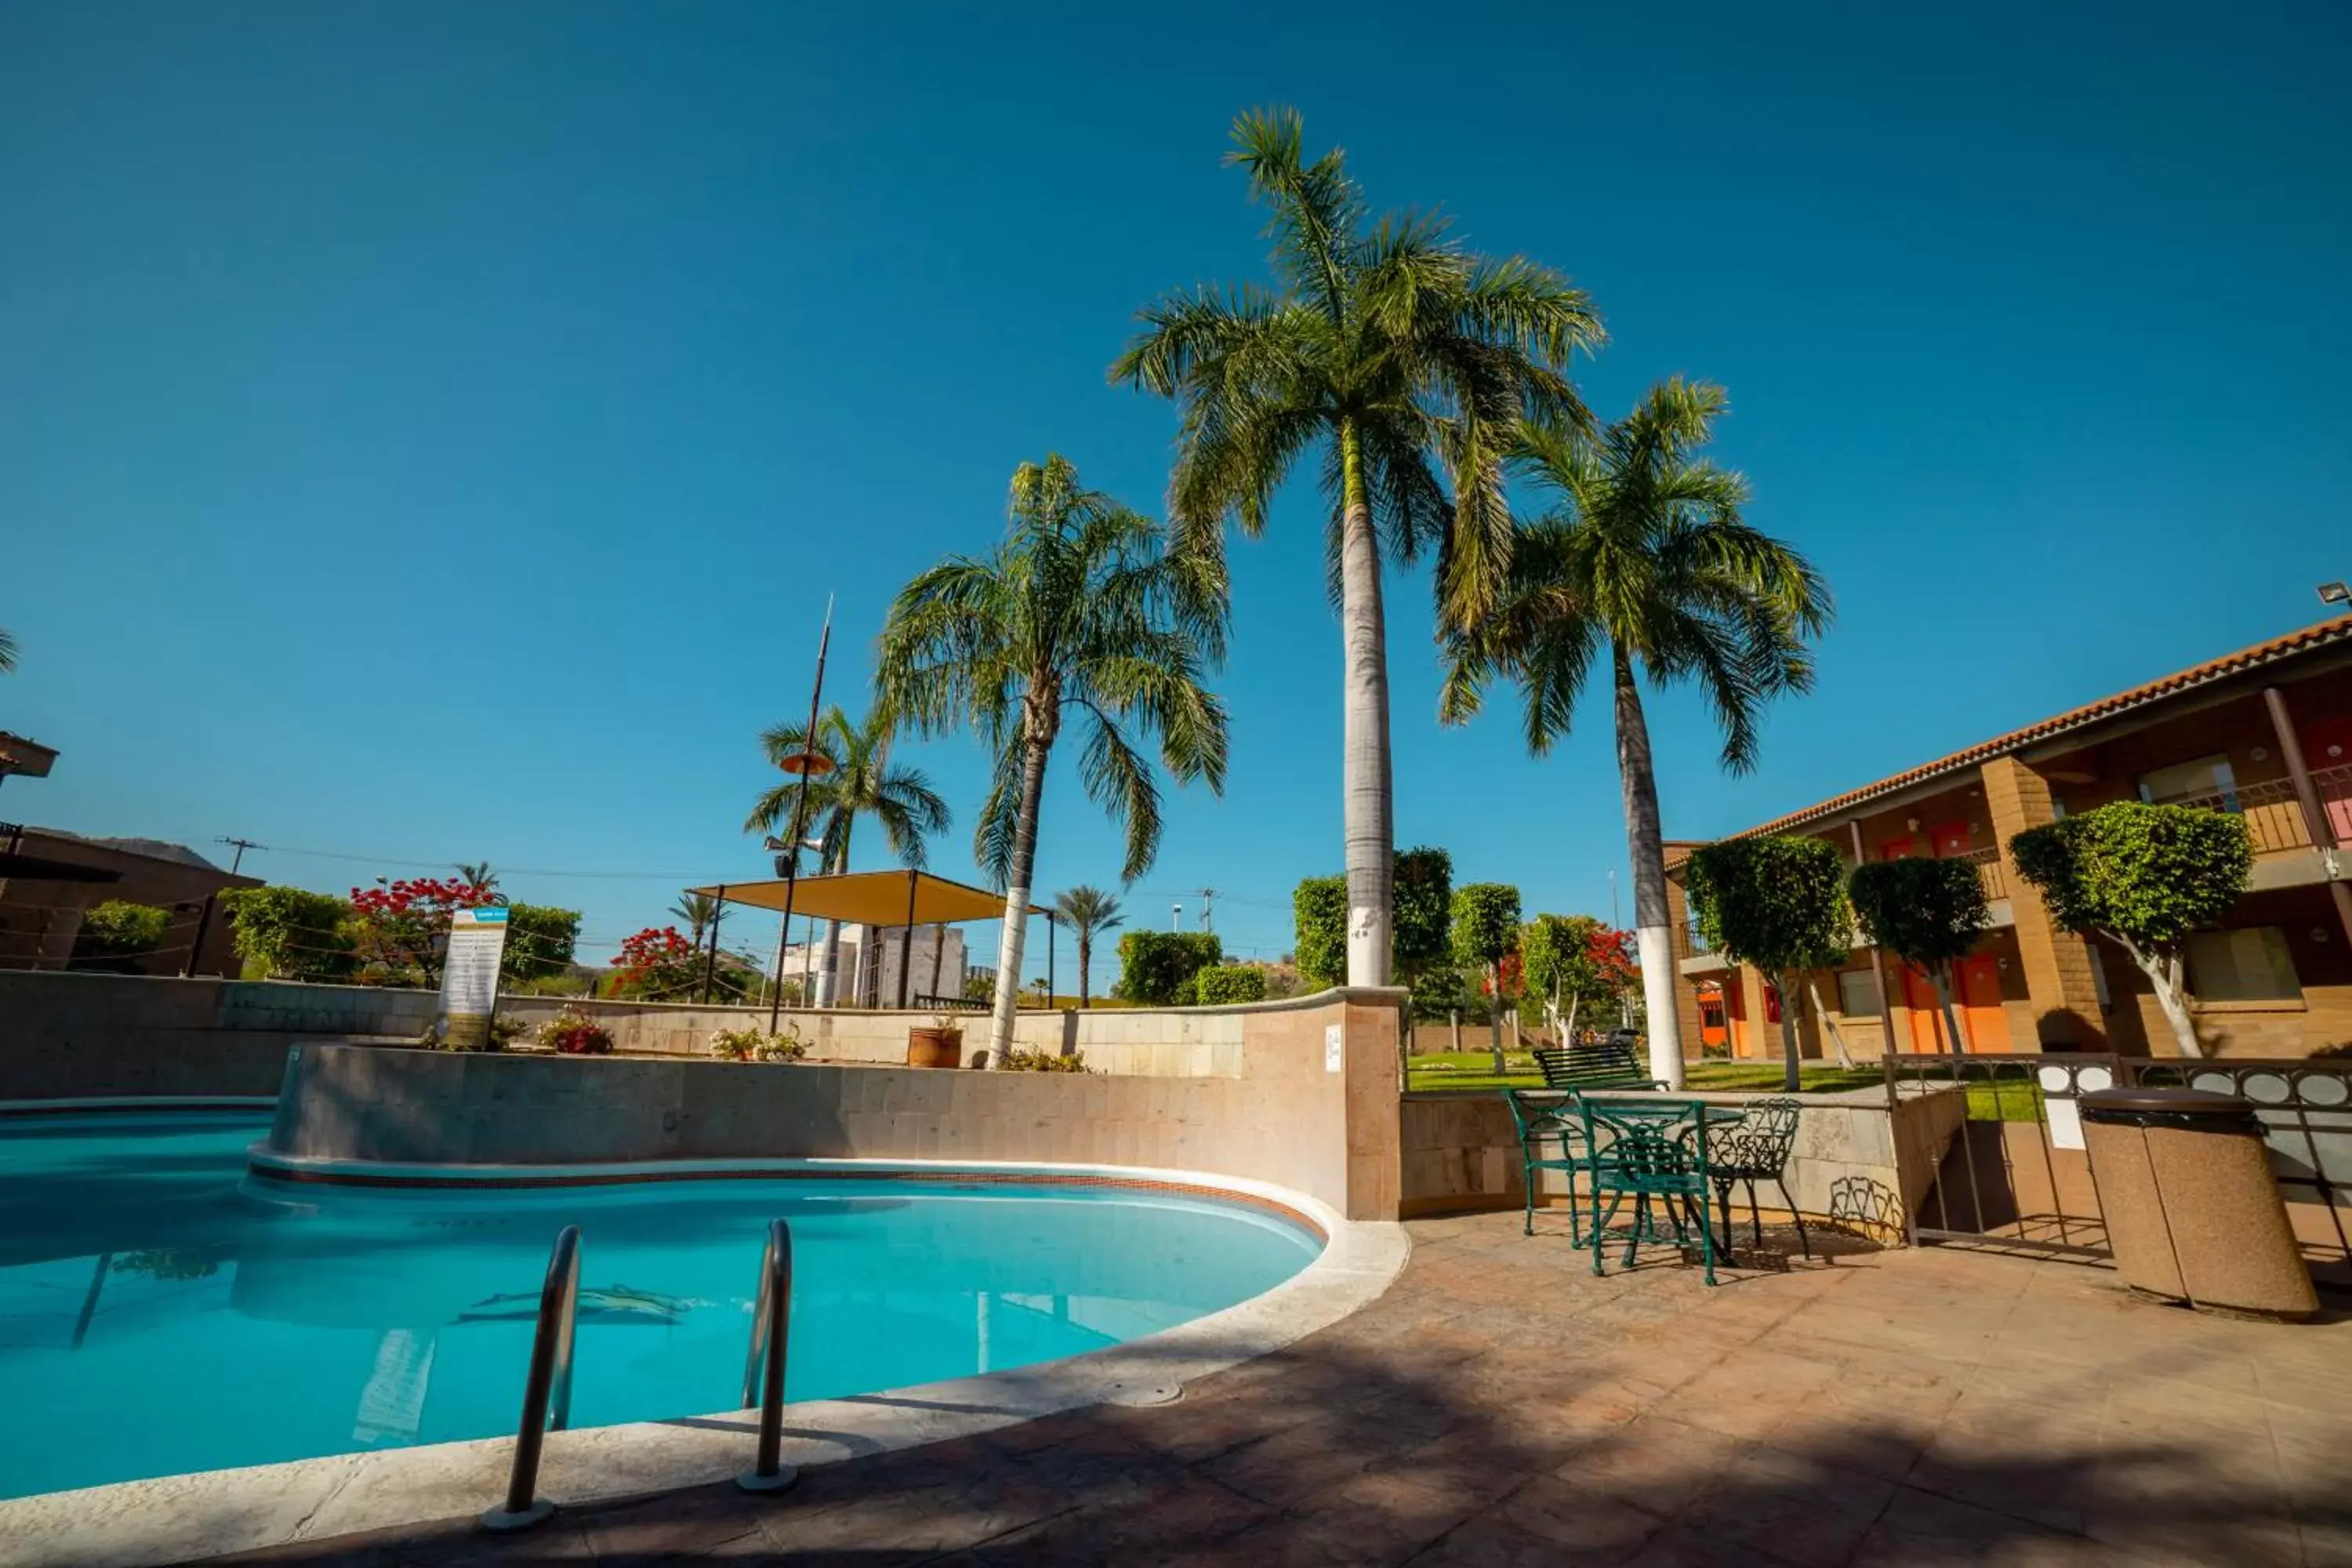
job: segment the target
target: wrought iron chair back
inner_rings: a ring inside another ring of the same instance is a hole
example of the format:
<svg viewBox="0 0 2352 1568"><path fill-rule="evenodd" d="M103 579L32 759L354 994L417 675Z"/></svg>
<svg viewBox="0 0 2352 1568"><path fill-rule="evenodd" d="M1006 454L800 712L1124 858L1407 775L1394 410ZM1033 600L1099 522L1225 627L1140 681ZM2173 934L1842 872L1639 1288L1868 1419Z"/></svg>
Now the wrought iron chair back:
<svg viewBox="0 0 2352 1568"><path fill-rule="evenodd" d="M1573 1096L1563 1097L1551 1091L1510 1089L1503 1092L1517 1126L1522 1157L1525 1194L1524 1233L1534 1235L1532 1222L1541 1170L1559 1170L1569 1173L1569 1205L1572 1246L1581 1246L1576 1173L1590 1170L1589 1148ZM1557 1153L1547 1153L1547 1144L1557 1146Z"/></svg>
<svg viewBox="0 0 2352 1568"><path fill-rule="evenodd" d="M1801 1122L1801 1102L1791 1096L1775 1096L1751 1100L1738 1122L1710 1130L1707 1141L1710 1172L1727 1238L1732 1235L1731 1190L1734 1184L1745 1184L1749 1201L1752 1241L1761 1247L1760 1215L1756 1191L1758 1182L1769 1182L1778 1188L1794 1221L1804 1254L1810 1258L1810 1242L1803 1221L1786 1184L1786 1168Z"/></svg>

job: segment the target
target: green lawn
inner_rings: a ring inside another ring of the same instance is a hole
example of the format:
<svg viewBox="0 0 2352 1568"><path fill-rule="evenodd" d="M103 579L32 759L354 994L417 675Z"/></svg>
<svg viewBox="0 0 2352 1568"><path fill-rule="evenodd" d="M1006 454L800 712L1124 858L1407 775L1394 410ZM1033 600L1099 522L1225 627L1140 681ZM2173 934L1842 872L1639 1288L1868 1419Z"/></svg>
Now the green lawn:
<svg viewBox="0 0 2352 1568"><path fill-rule="evenodd" d="M1496 1076L1491 1053L1483 1049L1419 1055L1409 1058L1408 1091L1542 1088L1542 1080L1530 1053L1505 1052L1506 1074ZM2035 1121L2041 1114L2042 1090L2029 1077L2007 1076L1999 1079L1973 1078L1967 1082L1968 1116L1970 1121ZM1686 1063L1686 1085L1693 1090L1768 1092L1780 1089L1784 1080L1784 1068L1780 1062L1711 1060ZM1849 1069L1832 1065L1808 1064L1800 1067L1801 1093L1832 1093L1876 1087L1884 1083L1882 1070L1874 1063Z"/></svg>
<svg viewBox="0 0 2352 1568"><path fill-rule="evenodd" d="M1491 1053L1484 1050L1420 1054L1410 1058L1407 1089L1412 1090L1541 1088L1543 1083L1530 1053L1505 1052L1506 1074L1495 1076ZM1778 1062L1736 1062L1712 1060L1686 1064L1687 1087L1703 1091L1769 1090L1780 1089L1785 1074ZM1866 1066L1849 1070L1833 1066L1807 1065L1801 1068L1801 1087L1804 1092L1834 1092L1876 1085L1884 1081L1877 1068Z"/></svg>

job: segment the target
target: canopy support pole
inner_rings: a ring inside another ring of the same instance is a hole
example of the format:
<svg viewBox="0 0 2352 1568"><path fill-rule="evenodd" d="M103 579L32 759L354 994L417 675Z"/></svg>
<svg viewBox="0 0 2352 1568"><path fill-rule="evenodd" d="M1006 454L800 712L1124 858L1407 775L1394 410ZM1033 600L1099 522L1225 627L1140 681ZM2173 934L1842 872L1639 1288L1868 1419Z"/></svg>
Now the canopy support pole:
<svg viewBox="0 0 2352 1568"><path fill-rule="evenodd" d="M914 927L919 876L919 871L910 868L908 873L908 899L906 922L902 928L898 982L898 1008L902 1011L908 1008L911 958L911 937Z"/></svg>

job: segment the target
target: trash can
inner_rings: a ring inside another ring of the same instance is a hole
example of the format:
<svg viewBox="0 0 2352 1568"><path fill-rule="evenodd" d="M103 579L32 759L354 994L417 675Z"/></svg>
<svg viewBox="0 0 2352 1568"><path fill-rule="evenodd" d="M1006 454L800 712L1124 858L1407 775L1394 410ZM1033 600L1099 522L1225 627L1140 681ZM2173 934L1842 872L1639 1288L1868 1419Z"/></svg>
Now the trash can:
<svg viewBox="0 0 2352 1568"><path fill-rule="evenodd" d="M2191 1305L2283 1319L2310 1318L2319 1310L2313 1282L2289 1226L2252 1102L2234 1096L2192 1089L2136 1088L2093 1090L2079 1099L2086 1147L2115 1259L2126 1282L2139 1290Z"/></svg>

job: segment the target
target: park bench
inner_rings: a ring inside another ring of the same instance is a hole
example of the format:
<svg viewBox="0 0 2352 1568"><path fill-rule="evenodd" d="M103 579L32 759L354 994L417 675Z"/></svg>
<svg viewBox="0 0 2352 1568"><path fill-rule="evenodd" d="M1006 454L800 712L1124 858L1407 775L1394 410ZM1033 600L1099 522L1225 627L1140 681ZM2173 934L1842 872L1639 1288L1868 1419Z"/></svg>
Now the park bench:
<svg viewBox="0 0 2352 1568"><path fill-rule="evenodd" d="M1664 1088L1638 1060L1634 1040L1614 1036L1599 1043L1536 1048L1533 1054L1549 1091L1580 1091L1619 1089L1645 1090Z"/></svg>

